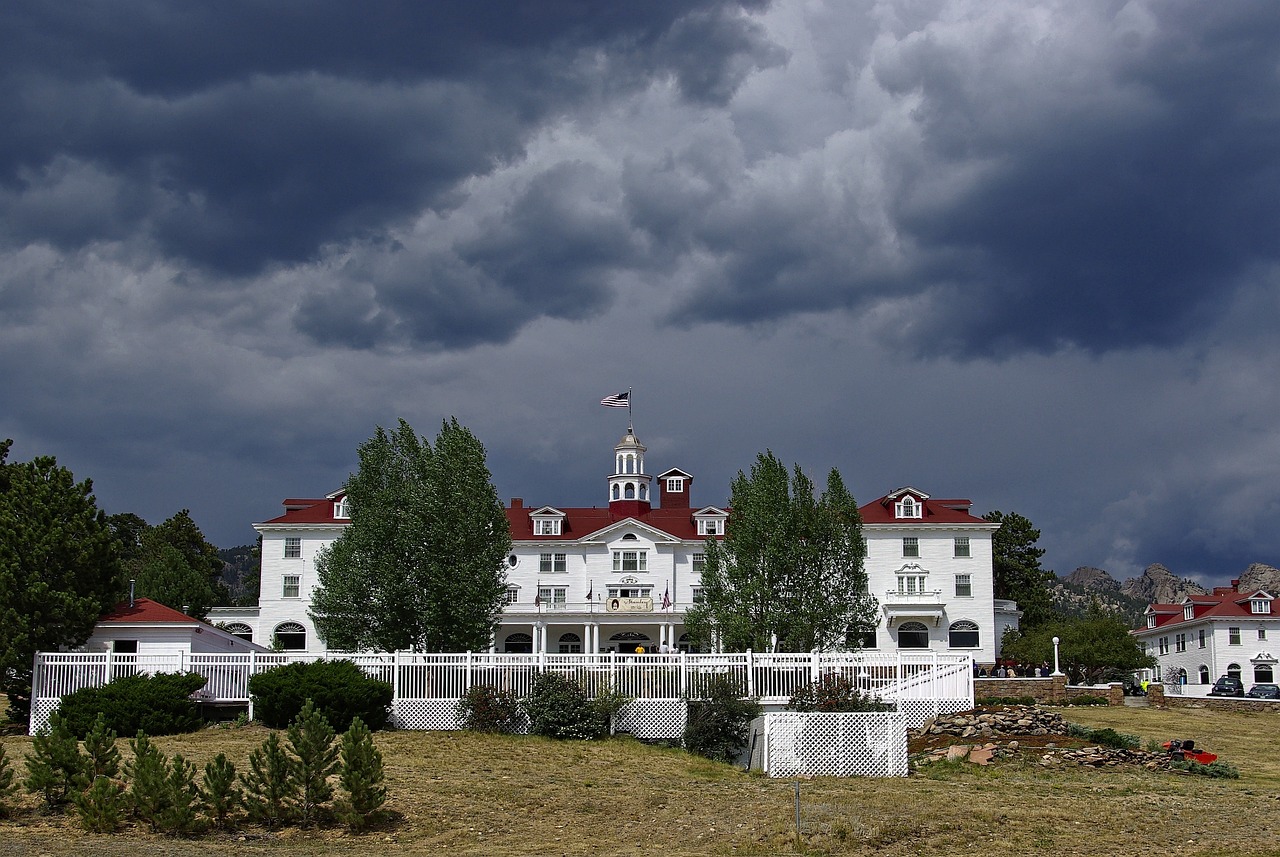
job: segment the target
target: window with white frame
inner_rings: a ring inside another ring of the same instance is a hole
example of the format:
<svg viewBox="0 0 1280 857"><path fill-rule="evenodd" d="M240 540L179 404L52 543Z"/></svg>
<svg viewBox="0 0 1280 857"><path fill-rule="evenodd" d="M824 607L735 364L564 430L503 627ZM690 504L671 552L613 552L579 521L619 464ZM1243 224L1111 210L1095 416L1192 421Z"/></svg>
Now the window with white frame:
<svg viewBox="0 0 1280 857"><path fill-rule="evenodd" d="M896 503L895 516L898 518L918 518L922 517L923 505L914 498L908 495Z"/></svg>
<svg viewBox="0 0 1280 857"><path fill-rule="evenodd" d="M1237 663L1232 663L1227 665L1226 675L1237 679L1241 679L1241 666Z"/></svg>
<svg viewBox="0 0 1280 857"><path fill-rule="evenodd" d="M1228 641L1229 645L1241 645L1241 629L1238 627L1228 627Z"/></svg>
<svg viewBox="0 0 1280 857"><path fill-rule="evenodd" d="M949 629L949 647L954 648L976 648L980 647L979 634L979 628L977 624L968 620L962 620L952 623Z"/></svg>
<svg viewBox="0 0 1280 857"><path fill-rule="evenodd" d="M1184 607L1184 620L1190 620L1194 618L1194 605L1191 603L1187 603Z"/></svg>
<svg viewBox="0 0 1280 857"><path fill-rule="evenodd" d="M698 521L698 535L716 535L720 533L721 529L719 519L711 518L700 518Z"/></svg>
<svg viewBox="0 0 1280 857"><path fill-rule="evenodd" d="M647 550L614 550L613 555L613 571L618 572L647 571Z"/></svg>
<svg viewBox="0 0 1280 857"><path fill-rule="evenodd" d="M918 537L904 537L902 541L902 557L920 557L919 541Z"/></svg>
<svg viewBox="0 0 1280 857"><path fill-rule="evenodd" d="M954 557L959 558L971 558L970 543L969 537L956 537L954 540Z"/></svg>
<svg viewBox="0 0 1280 857"><path fill-rule="evenodd" d="M1169 653L1169 637L1161 637L1158 641L1158 651L1161 656Z"/></svg>
<svg viewBox="0 0 1280 857"><path fill-rule="evenodd" d="M705 599L703 589L702 587L692 587L692 604L699 605L705 603Z"/></svg>
<svg viewBox="0 0 1280 857"><path fill-rule="evenodd" d="M542 553L540 556L540 573L565 573L567 570L567 555L564 553Z"/></svg>
<svg viewBox="0 0 1280 857"><path fill-rule="evenodd" d="M283 575L282 580L282 598L293 599L300 598L301 580L301 575Z"/></svg>
<svg viewBox="0 0 1280 857"><path fill-rule="evenodd" d="M1274 683L1274 672L1271 664L1254 664L1254 683L1262 683L1269 684Z"/></svg>
<svg viewBox="0 0 1280 857"><path fill-rule="evenodd" d="M972 597L972 583L970 574L957 574L955 577L955 593L956 597Z"/></svg>
<svg viewBox="0 0 1280 857"><path fill-rule="evenodd" d="M898 648L903 649L927 649L929 645L929 634L927 626L922 623L912 621L901 624L898 629Z"/></svg>
<svg viewBox="0 0 1280 857"><path fill-rule="evenodd" d="M1271 614L1271 603L1269 600L1261 599L1255 599L1251 601L1251 609L1253 614Z"/></svg>
<svg viewBox="0 0 1280 857"><path fill-rule="evenodd" d="M334 517L337 519L350 519L350 507L347 498L344 496L334 503Z"/></svg>
<svg viewBox="0 0 1280 857"><path fill-rule="evenodd" d="M1267 632L1265 628L1257 628L1257 639L1260 641L1264 641L1268 638L1266 636Z"/></svg>
<svg viewBox="0 0 1280 857"><path fill-rule="evenodd" d="M927 579L926 575L918 573L910 573L897 575L898 594L903 594L914 595L924 593Z"/></svg>
<svg viewBox="0 0 1280 857"><path fill-rule="evenodd" d="M621 598L648 598L652 597L652 586L608 586L608 599Z"/></svg>
<svg viewBox="0 0 1280 857"><path fill-rule="evenodd" d="M534 522L534 529L535 535L561 535L561 519L557 517L551 518L537 518Z"/></svg>
<svg viewBox="0 0 1280 857"><path fill-rule="evenodd" d="M562 654L577 653L582 653L582 642L581 637L577 634L572 632L568 632L561 635L558 642L558 652Z"/></svg>
<svg viewBox="0 0 1280 857"><path fill-rule="evenodd" d="M1207 647L1207 635L1205 629L1200 629L1198 632L1198 647L1203 649Z"/></svg>
<svg viewBox="0 0 1280 857"><path fill-rule="evenodd" d="M705 569L705 553L694 553L692 556L692 571L701 574Z"/></svg>
<svg viewBox="0 0 1280 857"><path fill-rule="evenodd" d="M1156 624L1156 617L1153 615L1149 615L1147 618L1147 628L1151 629L1155 628Z"/></svg>
<svg viewBox="0 0 1280 857"><path fill-rule="evenodd" d="M566 602L567 592L567 587L539 587L538 596L540 604L545 607L565 606Z"/></svg>
<svg viewBox="0 0 1280 857"><path fill-rule="evenodd" d="M514 604L518 603L519 593L519 588L514 586L508 586L505 591L505 604Z"/></svg>
<svg viewBox="0 0 1280 857"><path fill-rule="evenodd" d="M284 551L283 556L287 559L294 559L301 558L301 537L286 537L284 540Z"/></svg>
<svg viewBox="0 0 1280 857"><path fill-rule="evenodd" d="M1186 644L1186 633L1179 633L1175 635L1175 652L1185 652L1187 647Z"/></svg>
<svg viewBox="0 0 1280 857"><path fill-rule="evenodd" d="M276 627L273 634L274 642L280 649L287 651L305 650L307 646L306 639L306 628L298 622L284 622Z"/></svg>
<svg viewBox="0 0 1280 857"><path fill-rule="evenodd" d="M670 493L682 493L684 490L684 477L669 477L666 481L666 490Z"/></svg>

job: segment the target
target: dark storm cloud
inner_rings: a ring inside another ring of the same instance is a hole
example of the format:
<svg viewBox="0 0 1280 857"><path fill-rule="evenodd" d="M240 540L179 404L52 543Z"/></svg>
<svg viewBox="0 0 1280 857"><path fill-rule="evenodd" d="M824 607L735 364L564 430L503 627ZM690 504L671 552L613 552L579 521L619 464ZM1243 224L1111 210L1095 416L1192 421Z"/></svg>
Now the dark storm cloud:
<svg viewBox="0 0 1280 857"><path fill-rule="evenodd" d="M674 75L693 99L724 99L767 46L747 19L719 11L720 3L594 4L539 2L535 3L280 4L6 4L0 20L0 120L7 129L0 141L0 216L7 244L46 240L67 250L97 239L146 236L161 252L219 272L242 274L315 257L325 244L374 234L421 207L448 206L447 192L459 181L520 153L526 135L547 114L612 86L643 86L652 76ZM672 47L699 35L697 62ZM74 202L91 193L96 203L87 217Z"/></svg>

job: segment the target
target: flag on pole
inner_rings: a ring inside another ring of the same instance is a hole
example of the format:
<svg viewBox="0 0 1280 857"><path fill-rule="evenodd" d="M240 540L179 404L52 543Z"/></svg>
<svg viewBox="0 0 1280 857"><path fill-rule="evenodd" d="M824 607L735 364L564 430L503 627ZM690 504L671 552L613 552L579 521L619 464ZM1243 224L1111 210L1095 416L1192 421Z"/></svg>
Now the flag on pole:
<svg viewBox="0 0 1280 857"><path fill-rule="evenodd" d="M587 600L589 601L593 600L593 581L589 586L589 590L587 596Z"/></svg>
<svg viewBox="0 0 1280 857"><path fill-rule="evenodd" d="M667 589L664 593L662 601L662 609L666 610L670 608L672 603L669 594L669 583Z"/></svg>
<svg viewBox="0 0 1280 857"><path fill-rule="evenodd" d="M599 404L607 407L618 408L629 408L630 404L629 400L630 390L616 394L604 397Z"/></svg>
<svg viewBox="0 0 1280 857"><path fill-rule="evenodd" d="M536 595L535 594L534 605L536 606L540 606L541 604L541 599L540 594Z"/></svg>

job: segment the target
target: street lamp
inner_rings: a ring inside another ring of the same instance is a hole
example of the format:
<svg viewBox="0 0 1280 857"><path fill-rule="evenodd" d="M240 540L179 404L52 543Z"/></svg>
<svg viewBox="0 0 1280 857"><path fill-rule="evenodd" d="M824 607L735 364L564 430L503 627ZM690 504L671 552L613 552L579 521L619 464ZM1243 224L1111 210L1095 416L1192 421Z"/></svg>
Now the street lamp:
<svg viewBox="0 0 1280 857"><path fill-rule="evenodd" d="M1057 636L1053 636L1052 641L1054 648L1054 670L1051 676L1058 676L1063 675L1059 666L1059 648L1060 638Z"/></svg>

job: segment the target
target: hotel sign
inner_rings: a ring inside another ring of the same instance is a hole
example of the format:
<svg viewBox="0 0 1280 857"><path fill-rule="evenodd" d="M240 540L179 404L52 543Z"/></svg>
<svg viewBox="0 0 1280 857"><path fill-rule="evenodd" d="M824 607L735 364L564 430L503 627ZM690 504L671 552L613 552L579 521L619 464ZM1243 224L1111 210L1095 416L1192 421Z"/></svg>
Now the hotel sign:
<svg viewBox="0 0 1280 857"><path fill-rule="evenodd" d="M608 612L620 612L624 613L639 612L653 612L653 599L649 597L631 597L621 598L615 597L606 600L605 605Z"/></svg>

